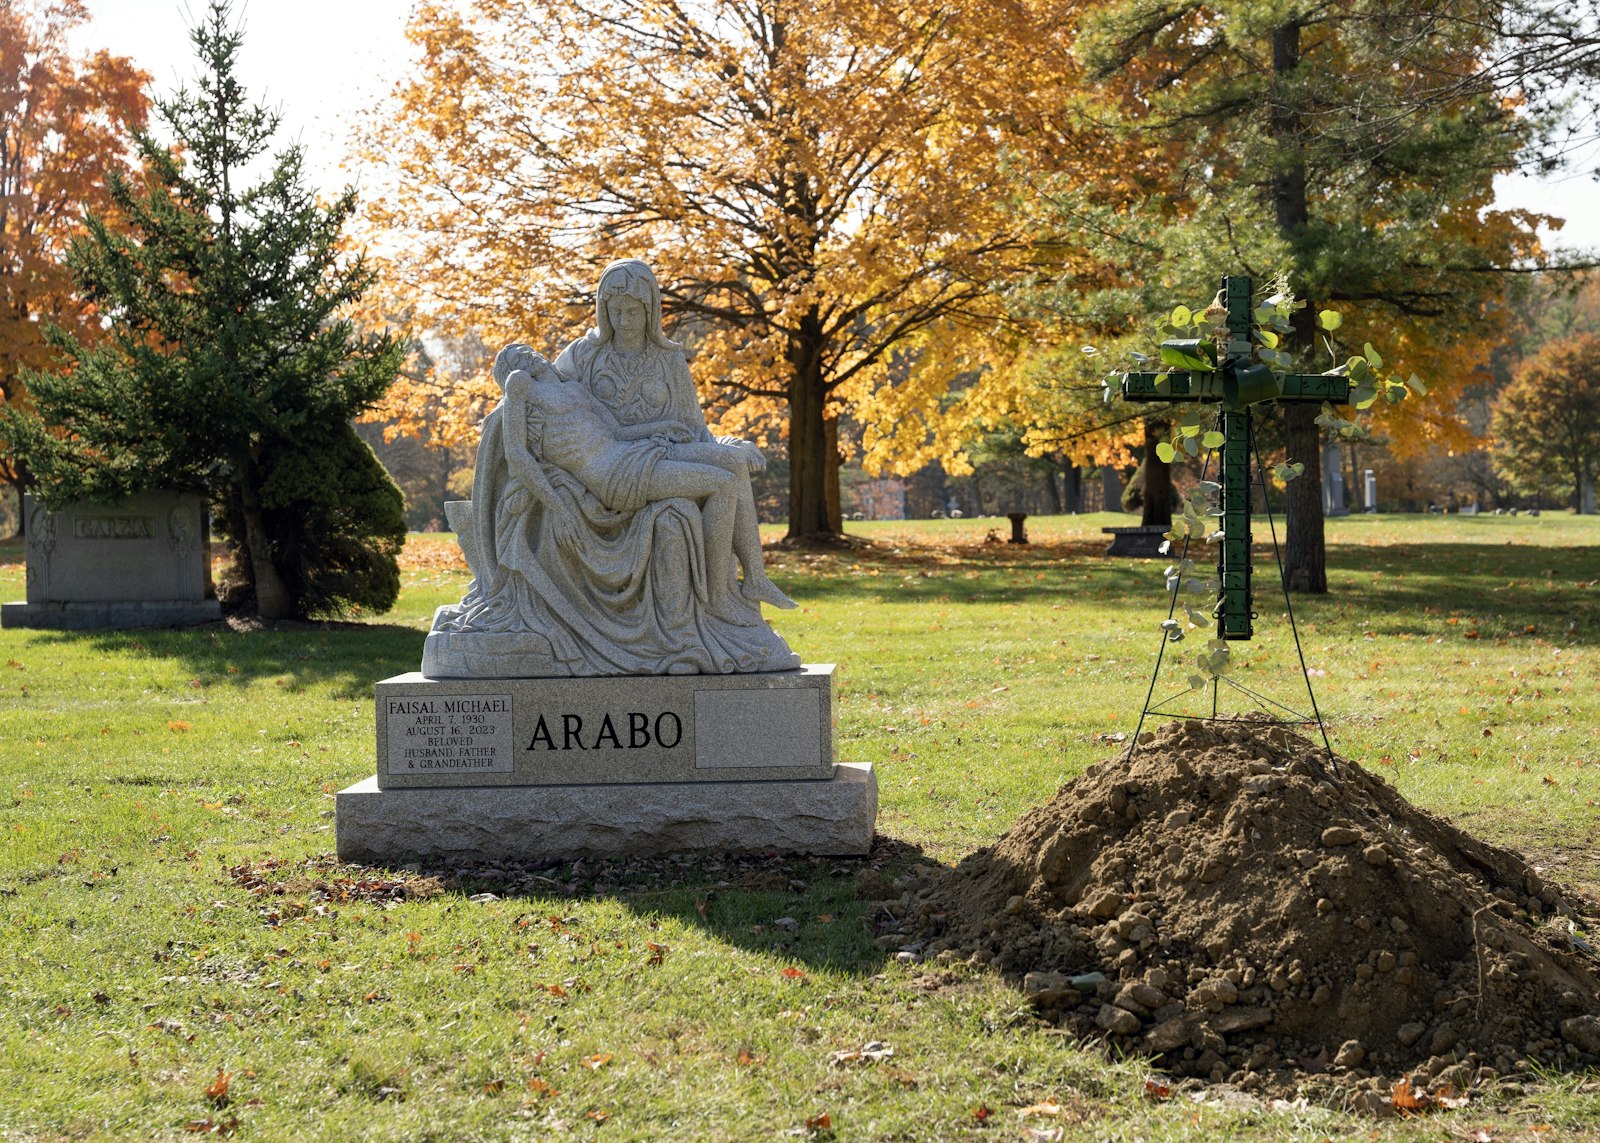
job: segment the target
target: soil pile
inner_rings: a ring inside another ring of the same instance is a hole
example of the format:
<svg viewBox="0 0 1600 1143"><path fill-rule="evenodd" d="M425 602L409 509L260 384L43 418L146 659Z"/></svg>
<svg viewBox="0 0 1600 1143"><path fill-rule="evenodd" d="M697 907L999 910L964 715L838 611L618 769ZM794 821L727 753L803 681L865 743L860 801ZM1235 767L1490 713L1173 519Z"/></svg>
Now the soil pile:
<svg viewBox="0 0 1600 1143"><path fill-rule="evenodd" d="M1025 815L997 845L971 856L929 891L917 912L931 953L988 962L1020 980L1041 1014L1079 1033L1152 1055L1170 1071L1266 1092L1297 1086L1309 1071L1377 1089L1380 1077L1408 1074L1457 1089L1529 1068L1529 1060L1564 1067L1600 1064L1600 957L1589 942L1594 908L1544 880L1517 854L1483 843L1412 805L1379 778L1276 725L1187 722L1167 725L1115 760L1092 767L1046 805Z"/></svg>

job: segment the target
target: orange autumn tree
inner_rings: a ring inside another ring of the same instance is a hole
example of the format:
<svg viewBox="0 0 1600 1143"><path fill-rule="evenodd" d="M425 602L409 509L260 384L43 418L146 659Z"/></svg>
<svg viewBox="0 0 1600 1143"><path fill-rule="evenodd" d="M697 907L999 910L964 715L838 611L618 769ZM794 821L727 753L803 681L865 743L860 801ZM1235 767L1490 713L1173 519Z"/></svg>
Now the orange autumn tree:
<svg viewBox="0 0 1600 1143"><path fill-rule="evenodd" d="M366 154L392 165L395 187L368 211L390 254L384 276L422 327L458 336L475 329L492 345L530 336L550 350L587 326L598 269L621 255L647 259L661 280L671 332L693 349L692 371L720 431L788 437L791 537L831 536L840 532L838 423L846 415L861 424L867 464L905 470L939 458L956 463L973 420L1002 411L987 390L1008 383L1017 336L999 293L1041 263L1036 224L1007 203L1017 192L1006 160L1038 144L1041 118L1064 101L1070 64L1046 6L1007 0L991 4L863 4L855 0L597 0L583 4L486 0L419 5L409 29L422 61L372 128ZM459 402L465 421L478 394Z"/></svg>
<svg viewBox="0 0 1600 1143"><path fill-rule="evenodd" d="M92 337L98 327L93 311L76 293L62 260L70 239L81 233L87 213L107 214L106 173L128 171L127 131L144 127L149 103L143 89L148 77L128 59L103 52L76 59L67 51L67 33L88 18L81 0L0 0L0 403L26 406L28 398L19 371L47 369L59 360L43 333L50 323L67 328L80 338ZM24 482L27 474L0 441L0 478L15 485Z"/></svg>

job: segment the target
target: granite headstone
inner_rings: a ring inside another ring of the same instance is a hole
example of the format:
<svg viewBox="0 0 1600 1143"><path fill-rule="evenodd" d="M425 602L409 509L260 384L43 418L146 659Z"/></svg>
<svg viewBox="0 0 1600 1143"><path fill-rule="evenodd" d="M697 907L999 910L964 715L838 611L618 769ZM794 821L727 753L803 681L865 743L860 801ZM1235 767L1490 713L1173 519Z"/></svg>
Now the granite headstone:
<svg viewBox="0 0 1600 1143"><path fill-rule="evenodd" d="M207 516L202 498L188 493L149 491L110 505L80 500L52 513L30 496L24 497L25 520L26 600L0 606L0 622L4 627L77 629L188 625L218 620L222 614L211 583Z"/></svg>

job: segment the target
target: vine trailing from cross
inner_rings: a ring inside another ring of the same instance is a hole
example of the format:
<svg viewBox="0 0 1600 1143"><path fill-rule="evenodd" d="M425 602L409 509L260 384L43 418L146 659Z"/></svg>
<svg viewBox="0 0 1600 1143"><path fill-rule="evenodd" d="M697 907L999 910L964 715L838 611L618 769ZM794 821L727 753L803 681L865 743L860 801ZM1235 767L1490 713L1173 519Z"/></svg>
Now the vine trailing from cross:
<svg viewBox="0 0 1600 1143"><path fill-rule="evenodd" d="M1110 372L1104 383L1106 401L1163 402L1191 406L1174 421L1171 439L1157 444L1157 455L1169 463L1181 452L1202 462L1200 481L1189 494L1161 549L1178 558L1165 571L1170 604L1135 741L1146 716L1210 684L1213 717L1217 717L1219 692L1224 683L1266 709L1269 705L1301 722L1316 722L1327 740L1299 641L1253 425L1254 409L1272 402L1321 402L1317 424L1345 440L1368 436L1366 424L1339 415L1337 407L1349 405L1362 413L1382 398L1392 404L1427 388L1414 374L1404 380L1385 374L1383 357L1370 343L1341 362L1334 336L1343 324L1340 313L1329 309L1317 313L1317 327L1334 366L1322 373L1290 373L1295 360L1283 347L1294 331L1293 316L1305 307L1280 279L1271 283L1263 300L1255 302L1249 277L1228 275L1212 303L1199 313L1180 305L1157 324L1161 341L1154 354L1133 352L1135 369ZM1251 640L1255 628L1250 497L1257 486L1261 489L1289 621L1312 709L1308 718L1227 676L1233 663L1229 643ZM1185 688L1151 706L1167 644L1183 641L1188 631L1213 625L1216 633L1194 657ZM1203 576L1188 550L1195 538L1219 545L1216 577ZM1273 469L1279 482L1299 477L1305 466L1291 459ZM1187 594L1210 600L1209 615L1182 598ZM1216 460L1219 480L1207 479ZM1185 620L1175 617L1181 601Z"/></svg>

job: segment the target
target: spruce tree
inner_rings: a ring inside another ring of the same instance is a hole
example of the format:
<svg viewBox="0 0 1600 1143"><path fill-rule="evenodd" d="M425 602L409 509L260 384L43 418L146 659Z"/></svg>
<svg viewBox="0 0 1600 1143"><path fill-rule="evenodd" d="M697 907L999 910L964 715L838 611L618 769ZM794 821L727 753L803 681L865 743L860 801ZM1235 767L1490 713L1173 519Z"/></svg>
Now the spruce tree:
<svg viewBox="0 0 1600 1143"><path fill-rule="evenodd" d="M29 378L37 413L7 412L7 433L38 475L38 494L51 507L82 497L112 499L155 486L205 493L264 619L392 606L399 586L395 559L405 537L402 496L348 422L388 390L405 348L390 336L361 335L341 311L361 296L374 279L362 258L345 256L338 242L356 203L353 189L322 206L304 179L301 154L294 146L277 153L265 178L240 190L244 168L267 151L279 117L249 102L234 73L243 34L231 23L230 0L212 0L203 21L191 31L199 66L196 84L155 105L175 144L169 148L147 132L133 135L145 172L138 180L114 178L110 188L117 225L95 218L68 258L80 288L102 312L110 335L92 346L57 331L67 368Z"/></svg>

